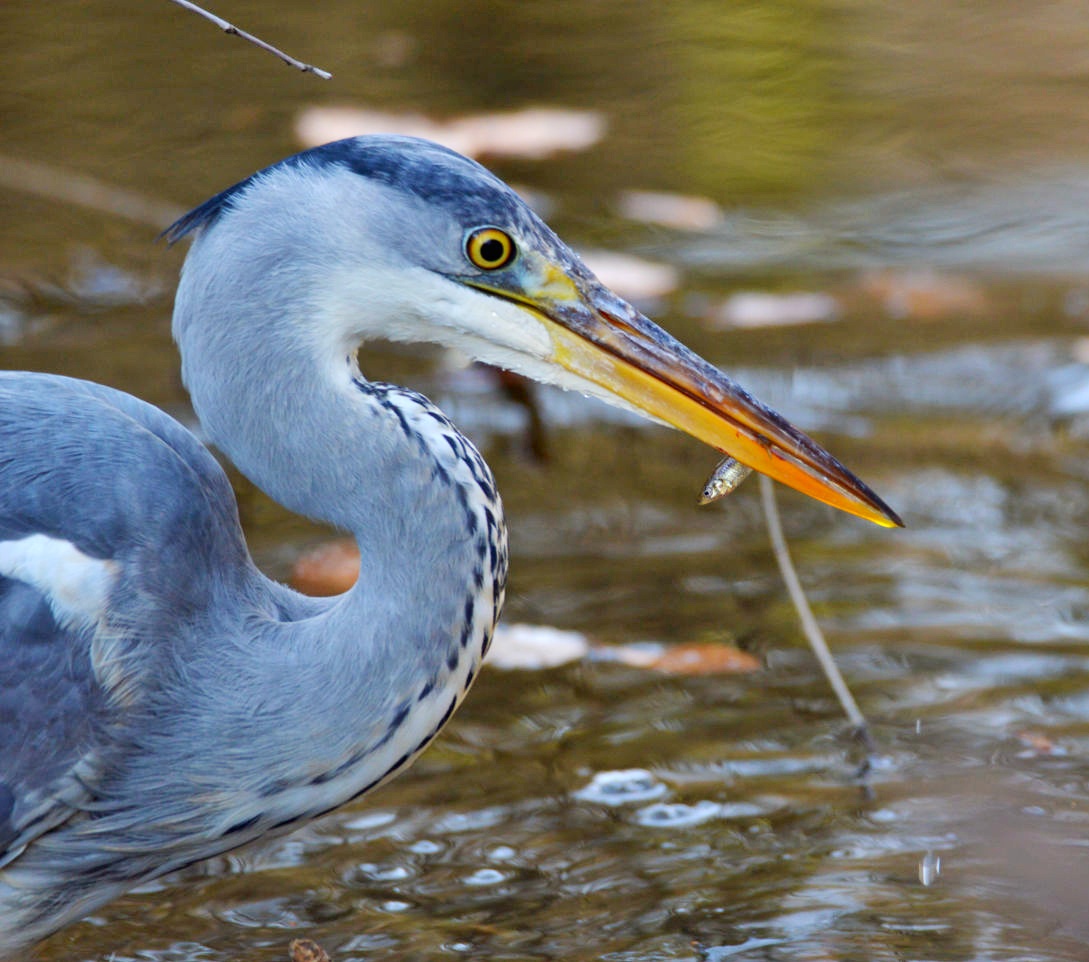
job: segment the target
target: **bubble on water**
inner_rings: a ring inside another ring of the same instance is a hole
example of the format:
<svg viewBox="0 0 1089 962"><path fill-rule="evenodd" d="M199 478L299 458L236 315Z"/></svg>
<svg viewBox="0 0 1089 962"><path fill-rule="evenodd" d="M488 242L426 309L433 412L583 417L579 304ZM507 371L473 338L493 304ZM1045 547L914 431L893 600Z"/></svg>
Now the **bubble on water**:
<svg viewBox="0 0 1089 962"><path fill-rule="evenodd" d="M731 803L726 803L719 806L719 816L725 818L737 818L737 819L758 817L767 814L767 809L759 805L749 802L735 802Z"/></svg>
<svg viewBox="0 0 1089 962"><path fill-rule="evenodd" d="M356 867L356 876L366 880L385 883L402 881L410 877L411 873L406 866L398 864L380 865L373 863L362 863Z"/></svg>
<svg viewBox="0 0 1089 962"><path fill-rule="evenodd" d="M478 870L464 879L465 884L471 886L485 886L494 885L504 881L505 877L503 873L491 868L487 868Z"/></svg>
<svg viewBox="0 0 1089 962"><path fill-rule="evenodd" d="M292 906L286 897L237 903L214 913L219 920L241 928L261 928L294 929L305 925L308 919L301 914L298 906Z"/></svg>
<svg viewBox="0 0 1089 962"><path fill-rule="evenodd" d="M635 818L638 823L647 827L666 828L679 828L697 825L721 815L721 806L708 800L704 800L692 805L681 803L656 803L640 810Z"/></svg>
<svg viewBox="0 0 1089 962"><path fill-rule="evenodd" d="M442 833L458 833L487 830L498 824L508 816L508 810L502 806L495 806L490 808L464 812L451 812L444 815L433 822L431 826L432 830Z"/></svg>
<svg viewBox="0 0 1089 962"><path fill-rule="evenodd" d="M515 849L506 845L497 845L490 850L487 854L489 860L502 862L512 860L517 854Z"/></svg>
<svg viewBox="0 0 1089 962"><path fill-rule="evenodd" d="M707 949L704 956L708 962L714 962L757 949L781 944L786 940L779 938L751 938L746 941L735 945L711 947Z"/></svg>
<svg viewBox="0 0 1089 962"><path fill-rule="evenodd" d="M411 904L407 902L398 900L387 900L381 904L381 910L386 912L393 913L402 912L411 908Z"/></svg>
<svg viewBox="0 0 1089 962"><path fill-rule="evenodd" d="M935 882L941 873L941 857L928 850L920 860L918 867L918 876L920 881L923 886L929 886Z"/></svg>
<svg viewBox="0 0 1089 962"><path fill-rule="evenodd" d="M656 779L650 772L640 769L630 769L597 773L588 785L574 793L576 799L610 805L616 805L649 801L659 798L668 792L668 787Z"/></svg>
<svg viewBox="0 0 1089 962"><path fill-rule="evenodd" d="M376 810L364 813L345 823L347 829L355 831L363 831L384 826L396 820L396 813L387 811Z"/></svg>

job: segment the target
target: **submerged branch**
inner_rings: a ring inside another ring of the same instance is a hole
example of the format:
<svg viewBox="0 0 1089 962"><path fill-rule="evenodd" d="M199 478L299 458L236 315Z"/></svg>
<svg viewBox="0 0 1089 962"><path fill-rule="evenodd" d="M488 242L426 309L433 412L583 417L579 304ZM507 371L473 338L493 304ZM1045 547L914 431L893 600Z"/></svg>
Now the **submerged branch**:
<svg viewBox="0 0 1089 962"><path fill-rule="evenodd" d="M772 480L761 474L759 478L761 498L772 548L782 576L799 617L805 635L821 667L855 731L868 752L873 752L873 744L867 723L836 664L817 621L810 607L791 559L782 528Z"/></svg>
<svg viewBox="0 0 1089 962"><path fill-rule="evenodd" d="M183 214L183 208L104 182L83 173L62 169L0 153L0 188L20 191L51 200L70 204L119 217L160 230Z"/></svg>

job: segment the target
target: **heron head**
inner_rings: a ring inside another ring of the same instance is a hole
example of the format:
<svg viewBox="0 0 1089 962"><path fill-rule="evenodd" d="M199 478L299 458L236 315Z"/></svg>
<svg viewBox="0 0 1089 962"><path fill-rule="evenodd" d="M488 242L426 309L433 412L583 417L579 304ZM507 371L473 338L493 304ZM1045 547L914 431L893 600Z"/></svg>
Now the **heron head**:
<svg viewBox="0 0 1089 962"><path fill-rule="evenodd" d="M866 485L825 450L606 287L508 186L475 162L439 145L407 137L356 137L300 153L207 202L170 230L171 240L230 211L241 217L267 193L271 211L278 213L276 194L303 198L310 228L300 239L290 219L280 218L285 243L295 241L294 259L306 262L299 270L322 274L317 315L326 319L348 347L367 337L446 344L485 362L617 404L674 427L753 468L820 501L887 527L902 524L896 514ZM266 211L254 225L265 238L278 219Z"/></svg>

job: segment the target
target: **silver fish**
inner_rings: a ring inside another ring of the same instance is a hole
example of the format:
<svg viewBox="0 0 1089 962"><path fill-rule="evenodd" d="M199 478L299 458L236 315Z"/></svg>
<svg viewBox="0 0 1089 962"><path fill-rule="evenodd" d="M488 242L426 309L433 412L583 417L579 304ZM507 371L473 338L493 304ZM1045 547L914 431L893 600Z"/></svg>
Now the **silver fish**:
<svg viewBox="0 0 1089 962"><path fill-rule="evenodd" d="M728 455L717 465L700 493L698 500L699 505L711 503L728 495L736 489L753 470Z"/></svg>

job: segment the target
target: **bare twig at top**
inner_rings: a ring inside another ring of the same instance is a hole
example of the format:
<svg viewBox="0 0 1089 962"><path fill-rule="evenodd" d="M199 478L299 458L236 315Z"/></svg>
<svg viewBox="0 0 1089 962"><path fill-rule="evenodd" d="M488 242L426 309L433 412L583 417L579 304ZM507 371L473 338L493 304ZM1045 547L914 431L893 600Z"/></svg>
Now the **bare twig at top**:
<svg viewBox="0 0 1089 962"><path fill-rule="evenodd" d="M286 64L306 73L311 73L323 79L331 79L332 74L313 65L300 61L277 48L258 38L188 0L169 0L172 2L206 19L214 24L229 35L237 36L276 56Z"/></svg>

